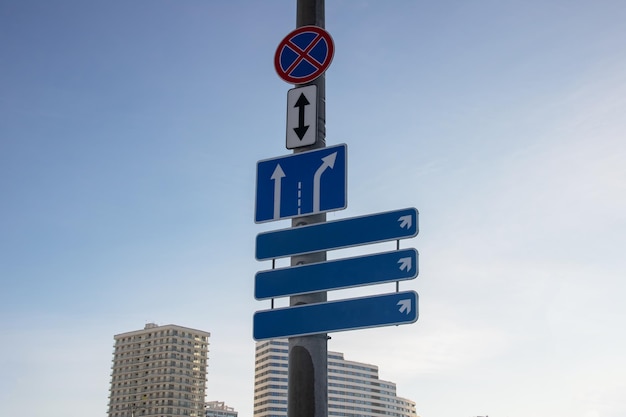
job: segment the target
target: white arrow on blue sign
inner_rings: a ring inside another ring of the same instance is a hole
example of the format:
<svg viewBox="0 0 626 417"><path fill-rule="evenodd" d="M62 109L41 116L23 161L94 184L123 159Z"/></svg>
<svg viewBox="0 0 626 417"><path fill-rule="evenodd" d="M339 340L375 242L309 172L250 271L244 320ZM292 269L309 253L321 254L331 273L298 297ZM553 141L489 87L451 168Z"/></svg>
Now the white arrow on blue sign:
<svg viewBox="0 0 626 417"><path fill-rule="evenodd" d="M344 209L347 205L347 153L345 144L313 150L261 161L257 163L255 222L259 223Z"/></svg>
<svg viewBox="0 0 626 417"><path fill-rule="evenodd" d="M278 258L366 244L415 237L418 233L418 211L414 208L405 209L339 220L268 232L258 234L256 238L256 260L262 260Z"/></svg>
<svg viewBox="0 0 626 417"><path fill-rule="evenodd" d="M418 320L418 294L414 291L407 291L388 294L321 303L311 304L260 311L255 313L253 319L253 336L255 340L301 336L314 334L413 323Z"/></svg>
<svg viewBox="0 0 626 417"><path fill-rule="evenodd" d="M406 249L350 258L257 272L255 279L255 298L259 300L314 292L347 288L396 281L414 279L418 274L418 253L416 249Z"/></svg>

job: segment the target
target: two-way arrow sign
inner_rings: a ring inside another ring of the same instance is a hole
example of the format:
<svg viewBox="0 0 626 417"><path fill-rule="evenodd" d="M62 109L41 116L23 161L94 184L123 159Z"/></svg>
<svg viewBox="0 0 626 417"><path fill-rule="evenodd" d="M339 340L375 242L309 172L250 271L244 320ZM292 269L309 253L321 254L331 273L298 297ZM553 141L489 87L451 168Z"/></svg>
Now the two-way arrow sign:
<svg viewBox="0 0 626 417"><path fill-rule="evenodd" d="M287 118L286 147L289 149L313 145L316 141L317 127L317 86L313 85L295 88L288 91L287 100Z"/></svg>

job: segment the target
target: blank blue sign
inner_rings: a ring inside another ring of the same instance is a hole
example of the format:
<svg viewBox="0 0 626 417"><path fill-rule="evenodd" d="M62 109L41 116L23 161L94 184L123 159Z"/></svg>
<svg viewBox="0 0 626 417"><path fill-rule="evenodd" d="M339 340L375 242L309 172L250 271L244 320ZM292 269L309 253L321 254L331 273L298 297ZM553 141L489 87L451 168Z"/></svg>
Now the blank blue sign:
<svg viewBox="0 0 626 417"><path fill-rule="evenodd" d="M263 271L258 272L255 277L255 299L264 299L322 291L354 287L358 286L413 279L418 275L418 254L416 249L407 249L331 261Z"/></svg>
<svg viewBox="0 0 626 417"><path fill-rule="evenodd" d="M261 260L270 259L328 250L399 239L414 237L418 232L418 211L414 208L399 210L309 225L258 234L256 240L256 259Z"/></svg>
<svg viewBox="0 0 626 417"><path fill-rule="evenodd" d="M281 308L256 312L253 318L253 336L255 340L301 336L315 334L393 325L413 323L418 320L418 294L414 291L408 291L367 297Z"/></svg>

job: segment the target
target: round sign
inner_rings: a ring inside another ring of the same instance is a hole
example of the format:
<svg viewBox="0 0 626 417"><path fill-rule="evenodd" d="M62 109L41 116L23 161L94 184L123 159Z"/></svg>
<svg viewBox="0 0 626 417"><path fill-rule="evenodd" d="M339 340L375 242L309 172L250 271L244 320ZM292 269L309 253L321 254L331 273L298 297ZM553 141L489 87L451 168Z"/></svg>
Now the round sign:
<svg viewBox="0 0 626 417"><path fill-rule="evenodd" d="M328 32L321 28L316 26L303 26L293 31L282 40L276 51L274 59L275 68L278 74L284 81L295 84L302 84L312 81L324 73L332 61L334 50L334 45L331 37Z"/></svg>

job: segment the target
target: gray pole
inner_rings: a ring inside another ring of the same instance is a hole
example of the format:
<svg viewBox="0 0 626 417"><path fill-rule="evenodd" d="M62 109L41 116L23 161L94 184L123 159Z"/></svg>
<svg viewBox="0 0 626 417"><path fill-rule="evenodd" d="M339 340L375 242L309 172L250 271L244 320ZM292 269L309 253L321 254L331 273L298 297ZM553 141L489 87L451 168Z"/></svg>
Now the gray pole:
<svg viewBox="0 0 626 417"><path fill-rule="evenodd" d="M317 335L289 338L288 391L288 417L328 417L327 367L327 334L318 334ZM297 27L312 25L325 28L324 0L297 0ZM325 147L325 77L323 73L322 75L306 85L317 85L318 129L316 143L308 147L294 149L294 153L319 148ZM327 298L326 291L290 297L290 306L321 302L325 302ZM326 261L326 251L310 254L291 257L291 266ZM326 214L299 217L292 220L292 228L326 221Z"/></svg>

